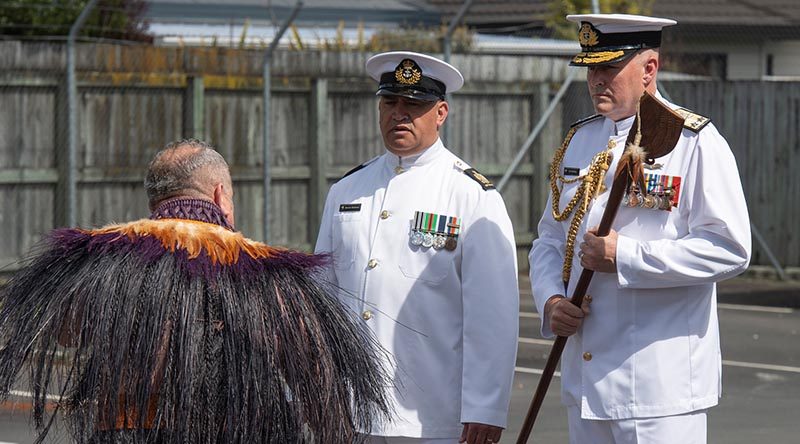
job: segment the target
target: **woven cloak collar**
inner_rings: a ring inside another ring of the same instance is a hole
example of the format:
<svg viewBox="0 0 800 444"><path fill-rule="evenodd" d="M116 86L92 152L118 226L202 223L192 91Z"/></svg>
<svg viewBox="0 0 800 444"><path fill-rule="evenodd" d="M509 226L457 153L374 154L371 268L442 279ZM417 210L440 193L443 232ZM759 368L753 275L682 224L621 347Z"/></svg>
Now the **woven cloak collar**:
<svg viewBox="0 0 800 444"><path fill-rule="evenodd" d="M165 201L158 206L150 215L150 219L186 219L216 224L233 231L234 229L226 220L220 208L212 202L200 199L186 198L178 198Z"/></svg>

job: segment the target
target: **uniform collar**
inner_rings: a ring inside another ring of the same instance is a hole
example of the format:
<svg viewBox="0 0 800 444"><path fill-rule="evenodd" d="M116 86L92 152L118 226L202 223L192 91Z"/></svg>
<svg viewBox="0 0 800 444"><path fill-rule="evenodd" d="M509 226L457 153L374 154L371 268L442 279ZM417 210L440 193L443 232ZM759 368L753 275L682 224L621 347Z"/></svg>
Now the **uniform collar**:
<svg viewBox="0 0 800 444"><path fill-rule="evenodd" d="M628 134L630 130L635 119L635 114L629 117L616 122L615 122L610 119L606 118L606 123L610 122L611 126L611 131L613 135L619 136ZM656 90L655 97L666 105L671 107L671 104L662 96L658 90Z"/></svg>
<svg viewBox="0 0 800 444"><path fill-rule="evenodd" d="M620 136L621 135L627 135L631 128L636 116L634 115L627 118L614 122L612 120L613 126L614 126L612 130L614 135Z"/></svg>
<svg viewBox="0 0 800 444"><path fill-rule="evenodd" d="M405 171L409 169L422 166L432 162L438 155L444 151L444 146L441 140L437 138L435 143L420 153L412 156L399 156L387 151L385 158L387 167L395 173Z"/></svg>

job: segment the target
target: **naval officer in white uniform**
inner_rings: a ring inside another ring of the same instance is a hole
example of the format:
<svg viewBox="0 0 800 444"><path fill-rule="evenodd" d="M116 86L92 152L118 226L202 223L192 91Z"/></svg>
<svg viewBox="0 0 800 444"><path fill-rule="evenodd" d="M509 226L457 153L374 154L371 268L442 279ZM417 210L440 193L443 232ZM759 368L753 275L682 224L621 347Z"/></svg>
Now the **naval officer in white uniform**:
<svg viewBox="0 0 800 444"><path fill-rule="evenodd" d="M497 442L506 423L516 354L518 327L518 288L515 240L503 199L487 179L448 150L437 135L450 110L444 94L459 90L464 79L456 68L433 57L411 52L392 52L375 55L366 62L367 73L378 82L380 126L386 152L354 169L330 188L315 251L332 253L335 283L341 288L340 298L358 314L392 356L388 365L395 379L390 389L396 415L390 424L374 424L368 442L393 444L410 443L447 444L461 442L476 444Z"/></svg>
<svg viewBox="0 0 800 444"><path fill-rule="evenodd" d="M562 401L567 407L571 443L608 443L689 444L706 443L706 410L717 404L721 393L721 364L715 283L740 273L748 266L751 250L749 218L736 163L727 143L708 119L666 102L656 91L661 27L676 24L671 20L631 15L603 14L567 16L568 20L578 23L582 51L571 64L588 67L587 82L597 115L574 124L551 166L551 195L530 254L533 293L539 313L544 313L541 330L544 336L569 336L562 360ZM643 187L632 189L625 197L607 238L594 235L605 208L615 170L633 125L639 99L646 90L655 95L668 109L678 111L678 140L671 153L644 167ZM587 187L581 185L599 170L589 168L594 163L602 161L607 152L613 159L598 194L585 214L568 205L572 199L582 199ZM565 300L573 291L582 267L596 271L587 292L590 302L579 309ZM575 241L568 242L570 227L576 231Z"/></svg>

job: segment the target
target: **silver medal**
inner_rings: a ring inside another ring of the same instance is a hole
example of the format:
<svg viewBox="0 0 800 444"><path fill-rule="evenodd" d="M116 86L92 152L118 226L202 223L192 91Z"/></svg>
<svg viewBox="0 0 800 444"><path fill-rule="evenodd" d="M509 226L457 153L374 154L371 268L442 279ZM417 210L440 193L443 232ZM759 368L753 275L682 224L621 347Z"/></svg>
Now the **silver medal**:
<svg viewBox="0 0 800 444"><path fill-rule="evenodd" d="M438 250L444 248L446 242L446 238L443 236L439 234L438 234L434 236L433 243L433 247Z"/></svg>
<svg viewBox="0 0 800 444"><path fill-rule="evenodd" d="M428 248L430 248L433 244L434 237L433 234L429 233L425 233L423 236L422 246Z"/></svg>
<svg viewBox="0 0 800 444"><path fill-rule="evenodd" d="M413 231L410 236L410 243L415 246L419 246L422 245L423 241L423 237L424 237L422 233L418 231Z"/></svg>

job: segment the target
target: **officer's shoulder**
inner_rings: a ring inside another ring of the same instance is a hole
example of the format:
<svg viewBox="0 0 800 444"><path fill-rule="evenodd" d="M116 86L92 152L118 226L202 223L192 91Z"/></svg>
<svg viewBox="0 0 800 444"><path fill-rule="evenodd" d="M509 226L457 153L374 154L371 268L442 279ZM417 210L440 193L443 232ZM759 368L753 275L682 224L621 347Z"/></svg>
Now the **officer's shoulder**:
<svg viewBox="0 0 800 444"><path fill-rule="evenodd" d="M696 113L686 108L678 108L674 110L674 111L684 118L683 127L693 132L698 133L710 123L711 119Z"/></svg>
<svg viewBox="0 0 800 444"><path fill-rule="evenodd" d="M463 175L480 185L482 189L486 191L495 189L494 184L482 174L474 168L470 166L465 162L456 158L453 163L454 169L458 174Z"/></svg>
<svg viewBox="0 0 800 444"><path fill-rule="evenodd" d="M600 114L595 114L588 117L583 118L575 122L570 125L570 128L577 129L582 127L590 123L598 120L604 117Z"/></svg>
<svg viewBox="0 0 800 444"><path fill-rule="evenodd" d="M376 161L380 156L377 156L351 169L347 172L339 179L340 181L362 170L369 165Z"/></svg>

